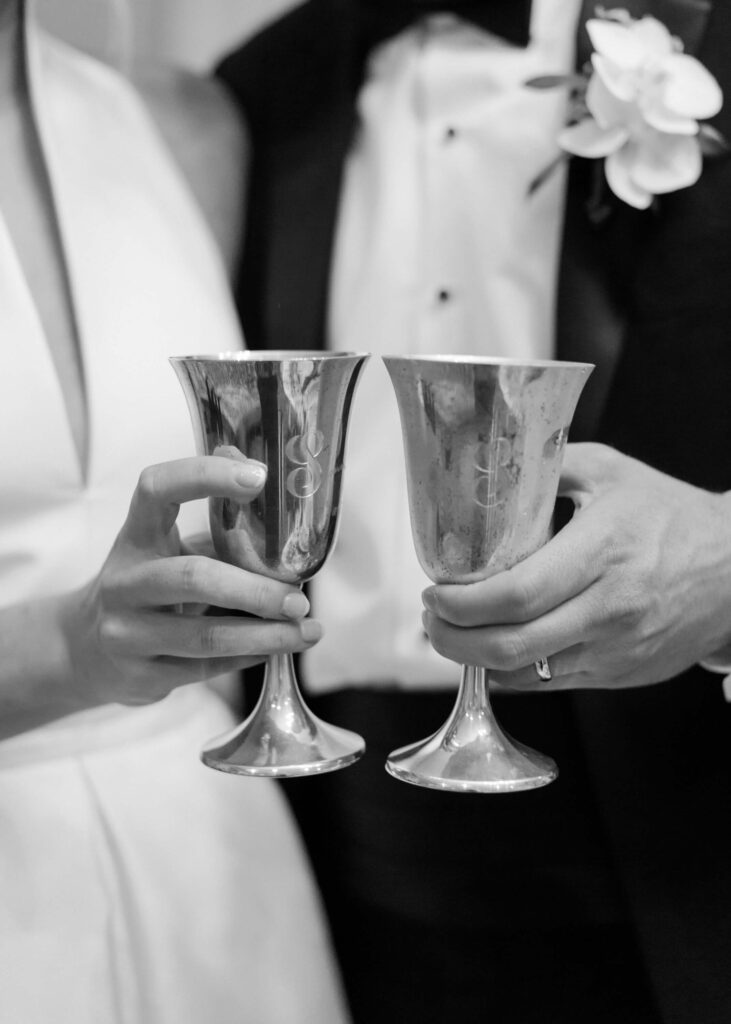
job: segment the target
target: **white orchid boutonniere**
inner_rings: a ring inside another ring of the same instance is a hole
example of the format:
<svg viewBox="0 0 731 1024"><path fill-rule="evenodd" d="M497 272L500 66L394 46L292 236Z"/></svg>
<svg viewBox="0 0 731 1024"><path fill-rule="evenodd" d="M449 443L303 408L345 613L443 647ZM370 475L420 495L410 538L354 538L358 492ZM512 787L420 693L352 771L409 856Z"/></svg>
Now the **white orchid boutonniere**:
<svg viewBox="0 0 731 1024"><path fill-rule="evenodd" d="M587 22L586 28L594 50L586 74L579 76L546 76L527 83L540 89L568 83L572 88L575 112L557 140L564 153L592 159L603 159L605 181L616 196L634 208L647 209L657 196L690 186L701 176L703 155L719 154L728 148L721 134L702 122L718 113L724 100L718 82L696 58L683 52L683 45L660 21L648 15L636 20L623 10L597 11L597 16Z"/></svg>

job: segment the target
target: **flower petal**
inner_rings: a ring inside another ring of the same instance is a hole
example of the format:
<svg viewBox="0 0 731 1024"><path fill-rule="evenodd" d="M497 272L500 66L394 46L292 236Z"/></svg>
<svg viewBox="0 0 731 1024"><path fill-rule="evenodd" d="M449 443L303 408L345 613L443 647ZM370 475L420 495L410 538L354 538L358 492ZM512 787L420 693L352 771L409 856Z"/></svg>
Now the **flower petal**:
<svg viewBox="0 0 731 1024"><path fill-rule="evenodd" d="M652 94L642 98L638 105L646 124L659 131L673 134L692 135L698 134L698 122L693 118L678 114L667 108L661 96Z"/></svg>
<svg viewBox="0 0 731 1024"><path fill-rule="evenodd" d="M634 119L635 105L620 99L607 88L603 80L598 74L593 74L590 79L587 87L585 99L587 108L599 125L606 128L618 125L629 125Z"/></svg>
<svg viewBox="0 0 731 1024"><path fill-rule="evenodd" d="M568 152L581 157L592 158L604 157L624 144L628 137L627 130L620 126L605 128L600 127L593 118L587 118L577 124L564 129L559 135L558 140L560 147Z"/></svg>
<svg viewBox="0 0 731 1024"><path fill-rule="evenodd" d="M665 106L677 114L701 120L712 117L720 111L723 103L723 94L717 81L697 59L687 54L672 54L662 64L667 76L663 97Z"/></svg>
<svg viewBox="0 0 731 1024"><path fill-rule="evenodd" d="M591 58L592 67L608 91L620 101L630 101L634 99L637 91L637 74L635 69L628 70L619 66L609 59L595 52Z"/></svg>
<svg viewBox="0 0 731 1024"><path fill-rule="evenodd" d="M643 49L645 59L667 56L675 51L673 37L665 25L654 17L647 15L631 24L629 30L635 39Z"/></svg>
<svg viewBox="0 0 731 1024"><path fill-rule="evenodd" d="M649 132L637 144L630 172L632 180L637 187L655 194L663 194L687 187L695 183L700 176L702 168L702 159L700 145L696 136L671 135L658 132Z"/></svg>
<svg viewBox="0 0 731 1024"><path fill-rule="evenodd" d="M604 166L607 182L612 192L629 205L637 209L647 209L651 204L653 198L652 193L636 185L632 179L630 172L634 157L635 143L629 142L625 146L611 154L606 158Z"/></svg>
<svg viewBox="0 0 731 1024"><path fill-rule="evenodd" d="M620 67L628 70L636 68L640 65L644 57L644 48L641 40L631 30L631 26L627 26L618 22L604 19L589 19L586 23L586 28L594 50Z"/></svg>

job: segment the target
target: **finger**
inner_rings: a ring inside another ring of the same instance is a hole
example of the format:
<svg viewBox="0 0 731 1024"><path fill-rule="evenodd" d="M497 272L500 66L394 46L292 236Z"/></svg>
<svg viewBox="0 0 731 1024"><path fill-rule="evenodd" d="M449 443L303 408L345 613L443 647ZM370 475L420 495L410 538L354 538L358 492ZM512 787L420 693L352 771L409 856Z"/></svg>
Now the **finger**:
<svg viewBox="0 0 731 1024"><path fill-rule="evenodd" d="M299 588L265 577L208 557L189 555L157 559L135 564L117 573L115 577L113 599L116 606L137 607L143 605L149 608L181 604L202 604L244 611L266 619L281 618L295 620L303 618L309 612L309 602Z"/></svg>
<svg viewBox="0 0 731 1024"><path fill-rule="evenodd" d="M587 529L583 522L576 518L534 554L507 570L487 579L464 585L438 585L426 589L422 596L426 608L449 623L463 627L529 622L582 593L600 577L603 568L596 550L603 535Z"/></svg>
<svg viewBox="0 0 731 1024"><path fill-rule="evenodd" d="M318 641L323 632L317 620L307 619L297 623L273 622L252 618L246 619L223 616L213 617L176 615L162 612L153 612L142 615L107 616L102 630L104 643L109 651L127 657L153 657L168 656L207 660L224 657L259 656L304 650Z"/></svg>
<svg viewBox="0 0 731 1024"><path fill-rule="evenodd" d="M600 613L597 600L592 592L587 592L540 617L527 623L464 628L455 626L426 611L423 616L423 625L436 652L451 660L511 672L530 666L540 659L594 639L599 627Z"/></svg>
<svg viewBox="0 0 731 1024"><path fill-rule="evenodd" d="M636 462L604 445L584 443L568 445L565 453L560 493L573 499L579 511L562 530L536 552L506 571L474 584L430 587L424 593L426 607L447 620L461 626L529 621L581 593L601 576L613 535L613 518L605 502L593 502L616 486L618 480L633 474Z"/></svg>
<svg viewBox="0 0 731 1024"><path fill-rule="evenodd" d="M244 463L225 457L201 456L167 462L146 468L141 474L133 496L123 533L128 540L141 547L152 546L173 528L181 503L208 497L227 497L243 503L251 501L259 492L265 481L266 469L261 463L251 460Z"/></svg>
<svg viewBox="0 0 731 1024"><path fill-rule="evenodd" d="M236 658L190 659L162 656L151 662L142 663L138 666L139 676L134 687L124 694L118 697L118 701L128 706L142 706L162 700L173 690L179 687L202 682L224 674L240 672L260 663L264 659L260 656L245 656Z"/></svg>
<svg viewBox="0 0 731 1024"><path fill-rule="evenodd" d="M158 682L171 689L184 685L210 680L222 675L240 672L259 664L266 658L261 655L204 659L191 659L163 656L154 661L154 673Z"/></svg>
<svg viewBox="0 0 731 1024"><path fill-rule="evenodd" d="M637 463L632 459L605 445L590 442L568 444L565 449L558 491L558 496L570 498L578 508L582 508L598 495L615 486L620 478L633 473Z"/></svg>
<svg viewBox="0 0 731 1024"><path fill-rule="evenodd" d="M596 677L592 669L587 647L583 643L552 655L548 661L551 679L544 679L539 676L535 663L512 672L507 672L490 669L490 681L505 689L529 691L549 691L570 689L589 688L597 685Z"/></svg>
<svg viewBox="0 0 731 1024"><path fill-rule="evenodd" d="M534 665L509 673L490 670L490 681L505 689L527 691L553 691L583 689L624 689L633 688L657 681L642 678L635 672L622 669L609 668L604 664L597 663L591 654L591 649L583 644L550 657L549 665L552 679L546 680L540 678Z"/></svg>

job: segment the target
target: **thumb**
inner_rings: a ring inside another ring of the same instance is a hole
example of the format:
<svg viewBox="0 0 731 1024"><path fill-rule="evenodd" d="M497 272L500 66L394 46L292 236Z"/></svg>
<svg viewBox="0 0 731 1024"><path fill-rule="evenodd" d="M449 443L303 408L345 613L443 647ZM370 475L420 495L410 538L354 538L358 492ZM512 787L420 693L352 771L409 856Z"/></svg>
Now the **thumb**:
<svg viewBox="0 0 731 1024"><path fill-rule="evenodd" d="M618 454L606 446L593 443L567 444L564 454L564 458L559 483L558 496L570 498L578 509L585 506L601 492L608 488L615 476L615 465Z"/></svg>
<svg viewBox="0 0 731 1024"><path fill-rule="evenodd" d="M122 531L127 540L139 547L156 549L173 529L181 503L209 497L227 497L242 504L252 501L260 491L266 479L266 469L261 463L249 460L243 462L229 458L213 456L199 456L163 463L149 467L142 472L132 498L126 522Z"/></svg>

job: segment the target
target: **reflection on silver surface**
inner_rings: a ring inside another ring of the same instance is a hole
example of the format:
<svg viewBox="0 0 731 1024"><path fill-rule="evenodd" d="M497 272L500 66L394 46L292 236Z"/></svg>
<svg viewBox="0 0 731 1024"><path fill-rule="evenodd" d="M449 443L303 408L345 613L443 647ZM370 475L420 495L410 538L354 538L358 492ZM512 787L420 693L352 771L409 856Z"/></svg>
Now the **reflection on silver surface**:
<svg viewBox="0 0 731 1024"><path fill-rule="evenodd" d="M412 529L418 559L434 583L470 583L509 568L538 549L548 537L568 428L582 389L592 369L590 364L438 356L434 357L383 357L397 396L402 425ZM484 669L466 667L454 713L446 726L432 738L395 752L390 756L387 767L394 776L425 787L497 793L547 784L557 775L553 761L510 740L499 728L491 712Z"/></svg>
<svg viewBox="0 0 731 1024"><path fill-rule="evenodd" d="M171 360L184 389L193 420L198 452L236 457L239 452L268 466L268 479L261 493L251 504L240 504L227 497L210 500L210 521L215 548L220 558L236 565L290 583L304 583L319 571L332 545L337 522L348 414L360 369L366 357L361 355L316 353L247 352L217 357L182 357Z"/></svg>
<svg viewBox="0 0 731 1024"><path fill-rule="evenodd" d="M303 584L320 570L332 546L337 527L348 416L358 377L367 356L345 352L250 352L171 358L191 411L198 453L235 458L246 456L267 465L267 480L260 494L248 505L226 498L209 499L212 537L218 557L242 568L292 584ZM203 752L204 763L231 773L257 775L300 775L332 770L354 761L364 750L363 740L354 734L320 722L306 708L297 687L290 656L275 656L269 661L261 700L247 722Z"/></svg>

